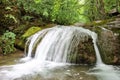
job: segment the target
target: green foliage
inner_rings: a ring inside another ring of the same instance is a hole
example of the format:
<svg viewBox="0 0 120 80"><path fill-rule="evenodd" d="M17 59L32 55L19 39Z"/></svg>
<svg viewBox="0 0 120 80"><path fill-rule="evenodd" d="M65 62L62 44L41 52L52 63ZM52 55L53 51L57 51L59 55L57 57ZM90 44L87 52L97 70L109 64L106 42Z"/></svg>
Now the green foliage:
<svg viewBox="0 0 120 80"><path fill-rule="evenodd" d="M9 0L0 0L0 3L7 4L5 3L10 3Z"/></svg>
<svg viewBox="0 0 120 80"><path fill-rule="evenodd" d="M13 3L17 1L15 0L0 0L0 4L9 5L13 4L11 5L15 4Z"/></svg>
<svg viewBox="0 0 120 80"><path fill-rule="evenodd" d="M79 12L80 8L80 5L78 0L56 0L58 1L55 0L54 3L53 9L52 10L51 17L52 21L54 21L60 24L71 24L79 21L79 16L80 16Z"/></svg>
<svg viewBox="0 0 120 80"><path fill-rule="evenodd" d="M84 15L86 15L89 19L91 21L97 20L105 18L104 4L100 2L102 2L102 0L85 0L85 5L84 3L85 10L84 11Z"/></svg>
<svg viewBox="0 0 120 80"><path fill-rule="evenodd" d="M9 6L8 6L4 9L7 10L13 11L13 9Z"/></svg>
<svg viewBox="0 0 120 80"><path fill-rule="evenodd" d="M26 15L22 17L22 20L27 21L28 21L34 17Z"/></svg>
<svg viewBox="0 0 120 80"><path fill-rule="evenodd" d="M22 5L23 7L24 8L26 12L31 12L37 14L38 14L44 18L45 20L49 20L60 24L71 24L75 22L79 21L79 0L18 0L18 4L21 8Z"/></svg>
<svg viewBox="0 0 120 80"><path fill-rule="evenodd" d="M10 14L6 14L5 16L6 18L10 18L10 19L14 20L15 23L17 23L17 20L14 15Z"/></svg>
<svg viewBox="0 0 120 80"><path fill-rule="evenodd" d="M2 49L4 55L6 55L7 54L15 51L14 42L15 44L15 37L16 35L14 33L7 31L2 35L0 45Z"/></svg>
<svg viewBox="0 0 120 80"><path fill-rule="evenodd" d="M105 9L107 13L108 12L111 10L115 8L117 8L117 6L118 0L104 0L105 5Z"/></svg>
<svg viewBox="0 0 120 80"><path fill-rule="evenodd" d="M84 9L84 13L83 14L91 20L89 21L93 21L103 19L108 19L109 17L109 13L114 12L114 10L119 11L120 13L120 0L85 0Z"/></svg>

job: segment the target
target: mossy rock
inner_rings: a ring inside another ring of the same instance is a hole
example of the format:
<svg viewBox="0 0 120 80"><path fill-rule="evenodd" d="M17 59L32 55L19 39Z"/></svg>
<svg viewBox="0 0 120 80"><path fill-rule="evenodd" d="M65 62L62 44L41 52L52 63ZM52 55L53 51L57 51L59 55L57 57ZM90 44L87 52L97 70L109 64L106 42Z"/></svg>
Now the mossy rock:
<svg viewBox="0 0 120 80"><path fill-rule="evenodd" d="M40 27L36 27L34 26L30 28L22 35L22 38L27 38L39 31L42 30Z"/></svg>
<svg viewBox="0 0 120 80"><path fill-rule="evenodd" d="M25 46L25 41L24 40L16 39L15 44L16 47L22 50L24 50Z"/></svg>
<svg viewBox="0 0 120 80"><path fill-rule="evenodd" d="M118 29L114 29L114 31L112 30L105 29L101 29L97 27L94 27L97 29L94 29L95 31L98 35L98 42L97 40L98 45L101 55L101 57L104 63L109 64L120 64L120 54L119 50L120 44L120 39L119 34L120 34ZM99 26L102 27L104 26Z"/></svg>
<svg viewBox="0 0 120 80"><path fill-rule="evenodd" d="M24 49L25 47L25 43L27 38L39 31L42 30L40 27L37 27L33 26L34 27L29 28L22 36L20 39L16 39L15 46L16 44L16 48L17 47L20 49Z"/></svg>

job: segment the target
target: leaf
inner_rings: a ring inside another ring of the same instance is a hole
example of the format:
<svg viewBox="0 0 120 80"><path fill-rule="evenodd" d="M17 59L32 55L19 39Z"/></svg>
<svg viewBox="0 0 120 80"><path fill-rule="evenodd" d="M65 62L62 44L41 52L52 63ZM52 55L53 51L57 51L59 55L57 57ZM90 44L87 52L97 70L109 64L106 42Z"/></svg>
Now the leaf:
<svg viewBox="0 0 120 80"><path fill-rule="evenodd" d="M35 0L33 1L37 4L41 2L41 0Z"/></svg>

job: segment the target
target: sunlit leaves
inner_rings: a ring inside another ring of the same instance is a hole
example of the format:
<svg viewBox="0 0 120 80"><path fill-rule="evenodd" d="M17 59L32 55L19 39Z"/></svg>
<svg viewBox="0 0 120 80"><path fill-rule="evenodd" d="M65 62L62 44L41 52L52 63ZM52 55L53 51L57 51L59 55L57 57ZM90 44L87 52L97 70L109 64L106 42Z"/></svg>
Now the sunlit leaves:
<svg viewBox="0 0 120 80"><path fill-rule="evenodd" d="M36 4L41 2L41 0L34 0L34 1Z"/></svg>

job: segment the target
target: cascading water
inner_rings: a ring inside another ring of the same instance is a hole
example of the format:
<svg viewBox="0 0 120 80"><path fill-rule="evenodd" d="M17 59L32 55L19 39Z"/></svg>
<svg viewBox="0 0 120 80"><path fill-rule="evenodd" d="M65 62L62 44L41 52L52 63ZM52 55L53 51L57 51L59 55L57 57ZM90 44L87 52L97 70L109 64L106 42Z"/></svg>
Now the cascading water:
<svg viewBox="0 0 120 80"><path fill-rule="evenodd" d="M67 57L72 51L73 53L73 47L72 46L76 47L79 43L80 41L84 41L84 39L88 39L89 36L91 36L93 40L95 52L96 52L97 61L96 64L97 68L96 66L92 71L96 70L95 68L102 70L103 73L104 71L101 67L101 65L107 67L108 70L113 70L113 68L109 67L104 64L103 63L100 56L99 51L97 47L96 41L97 39L97 35L93 32L89 30L80 27L68 26L57 26L55 27L46 29L39 32L30 37L27 42L29 45L27 48L29 49L24 53L27 53L27 57L20 60L22 61L26 61L23 63L9 66L5 67L4 65L4 68L7 68L0 71L0 76L1 80L12 80L21 78L23 76L29 75L33 75L36 73L44 73L46 70L55 68L55 67L67 65L70 61ZM115 79L116 80L120 80L120 79L113 71L113 74L112 74ZM105 77L98 80L114 80L109 78L108 77L108 76L102 77ZM97 74L92 72L89 74ZM34 57L32 57L32 56L34 52ZM76 54L77 52L78 51L74 51ZM98 74L97 76L99 76ZM29 60L30 59L32 60ZM106 72L106 69L105 70Z"/></svg>
<svg viewBox="0 0 120 80"><path fill-rule="evenodd" d="M44 33L44 39L40 39L43 37L43 35L41 35L41 33L40 34L39 32L30 37L30 41L31 41L29 45L30 45L28 49L28 53L27 57L31 57L29 56L32 55L32 50L36 50L35 51L34 55L35 53L34 59L36 59L42 62L47 61L45 60L56 62L60 62L65 63L70 61L67 59L67 55L71 53L72 52L73 52L77 53L77 49L75 52L72 46L78 47L76 46L78 45L80 41L84 41L84 39L88 39L88 36L92 36L94 39L94 37L96 38L97 37L95 33L89 30L78 27L68 27L60 26L62 27L56 26L58 27L50 28L49 32L48 30L47 33L45 29L42 33ZM93 41L96 46L95 38ZM36 45L37 43L37 47L34 47L33 44ZM39 33L39 36L38 35Z"/></svg>

